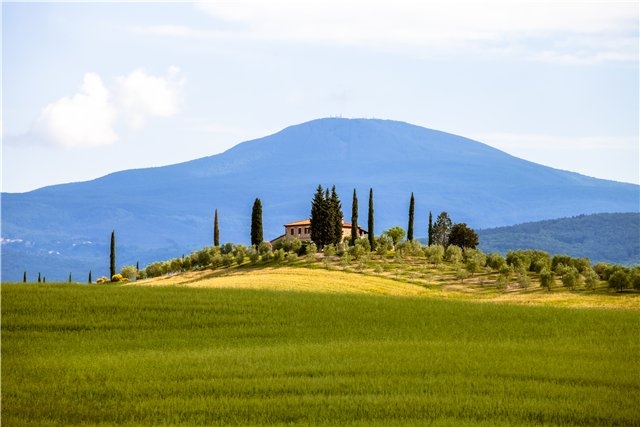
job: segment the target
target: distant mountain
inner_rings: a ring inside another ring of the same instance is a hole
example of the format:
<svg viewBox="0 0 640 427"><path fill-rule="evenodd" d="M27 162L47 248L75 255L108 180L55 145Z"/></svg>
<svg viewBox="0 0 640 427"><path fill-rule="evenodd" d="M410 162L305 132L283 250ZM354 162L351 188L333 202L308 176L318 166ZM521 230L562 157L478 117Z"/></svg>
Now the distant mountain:
<svg viewBox="0 0 640 427"><path fill-rule="evenodd" d="M287 128L273 135L242 143L221 154L171 166L118 172L92 181L47 187L22 194L2 194L2 280L20 280L25 269L32 278L40 270L49 280L66 279L71 271L75 280L84 281L91 268L94 277L108 273L109 236L112 230L116 231L118 267L179 256L212 243L213 209L219 209L221 241L249 243L251 207L256 196L262 200L265 239L281 235L284 223L309 217L311 199L317 185L330 186L335 184L343 202L343 211L349 220L352 190L356 187L360 200L360 223L365 224L369 187L374 189L376 234L394 225L406 226L410 192L415 192L416 234L426 234L428 212L447 211L455 222L464 222L476 229L508 225L530 221L602 212L635 212L639 210L640 186L596 179L543 166L517 158L478 142L454 135L395 121L333 118L316 120Z"/></svg>
<svg viewBox="0 0 640 427"><path fill-rule="evenodd" d="M538 249L546 251L552 254L563 254L575 257L587 257L593 262L603 262L627 265L640 265L640 213L608 213L587 215L528 223L512 226L478 230L481 249L486 252L496 252L505 253L510 250L525 249Z"/></svg>

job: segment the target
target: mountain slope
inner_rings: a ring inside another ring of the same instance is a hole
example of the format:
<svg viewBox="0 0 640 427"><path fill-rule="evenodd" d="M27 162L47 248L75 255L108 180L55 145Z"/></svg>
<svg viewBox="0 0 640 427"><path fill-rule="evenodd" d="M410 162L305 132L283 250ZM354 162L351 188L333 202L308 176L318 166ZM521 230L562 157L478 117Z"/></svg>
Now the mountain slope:
<svg viewBox="0 0 640 427"><path fill-rule="evenodd" d="M546 251L552 254L565 254L575 257L585 257L590 258L592 262L604 262L631 265L640 264L640 213L604 213L521 224L512 226L478 230L481 249L486 252L496 252L505 253L510 250L523 249L538 249Z"/></svg>
<svg viewBox="0 0 640 427"><path fill-rule="evenodd" d="M320 119L287 128L273 135L240 144L221 154L171 166L119 172L92 181L47 187L25 194L2 194L3 280L20 279L23 271L47 271L59 278L66 278L71 270L75 277L84 277L91 268L95 277L108 271L109 235L115 228L118 246L118 266L177 256L212 243L213 209L219 209L222 242L248 243L251 207L256 196L262 199L265 239L281 235L283 223L308 217L312 195L318 184L326 186L336 185L343 202L343 212L349 216L352 188L357 189L360 200L360 222L365 224L368 189L374 187L376 234L394 225L406 226L409 195L413 191L416 198L416 234L426 234L428 212L447 211L455 222L464 222L477 229L545 219L601 212L638 212L639 186L595 179L530 163L466 138L395 121L355 119Z"/></svg>

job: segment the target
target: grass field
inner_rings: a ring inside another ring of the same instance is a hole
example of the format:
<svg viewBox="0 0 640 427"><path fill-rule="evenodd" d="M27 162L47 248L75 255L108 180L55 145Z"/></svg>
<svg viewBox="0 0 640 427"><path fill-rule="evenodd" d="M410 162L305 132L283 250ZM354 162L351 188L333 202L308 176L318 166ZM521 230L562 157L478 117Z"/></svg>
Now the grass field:
<svg viewBox="0 0 640 427"><path fill-rule="evenodd" d="M631 426L640 424L640 341L640 311L628 305L626 310L585 307L480 303L457 298L434 298L438 290L353 274L319 270L306 276L284 269L290 280L279 283L267 270L214 277L175 276L169 286L2 285L2 425L437 425L574 425Z"/></svg>

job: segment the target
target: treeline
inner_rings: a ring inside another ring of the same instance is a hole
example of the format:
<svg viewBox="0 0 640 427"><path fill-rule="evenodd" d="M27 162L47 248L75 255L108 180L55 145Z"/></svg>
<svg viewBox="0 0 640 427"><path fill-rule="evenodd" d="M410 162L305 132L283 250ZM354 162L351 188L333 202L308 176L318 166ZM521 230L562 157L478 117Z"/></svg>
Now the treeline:
<svg viewBox="0 0 640 427"><path fill-rule="evenodd" d="M589 257L591 260L630 266L640 264L640 213L604 213L541 221L491 229L478 230L482 249L488 252L492 251L504 253L510 250L519 249L538 249L553 253L565 253L577 257Z"/></svg>
<svg viewBox="0 0 640 427"><path fill-rule="evenodd" d="M415 198L412 192L409 203L407 231L398 226L386 230L378 236L374 235L374 219L373 188L369 193L368 218L369 234L368 238L358 238L358 201L355 189L353 193L350 237L343 237L342 225L343 215L341 203L334 185L330 190L318 185L311 202L311 244L286 236L273 245L262 240L262 205L260 199L255 200L252 211L251 230L251 246L235 245L231 242L219 247L218 213L216 209L214 233L214 246L169 261L153 263L138 273L138 278L153 277L195 269L212 268L227 268L233 265L292 262L303 256L311 263L320 258L338 257L344 265L356 260L362 266L371 261L374 256L381 260L391 256L398 259L412 258L416 260L422 259L436 268L444 262L453 269L455 277L461 281L478 273L495 273L495 285L504 289L510 282L526 288L531 280L531 274L536 275L542 288L550 289L558 279L570 291L582 286L593 290L602 280L618 291L629 288L640 289L640 267L631 268L603 263L592 265L588 258L574 258L564 255L551 256L548 252L537 250L523 250L511 251L504 256L496 252L486 254L477 248L479 241L477 233L464 223L454 223L446 212L441 212L434 222L431 211L428 218L428 241L426 246L414 239ZM317 257L318 250L323 254Z"/></svg>

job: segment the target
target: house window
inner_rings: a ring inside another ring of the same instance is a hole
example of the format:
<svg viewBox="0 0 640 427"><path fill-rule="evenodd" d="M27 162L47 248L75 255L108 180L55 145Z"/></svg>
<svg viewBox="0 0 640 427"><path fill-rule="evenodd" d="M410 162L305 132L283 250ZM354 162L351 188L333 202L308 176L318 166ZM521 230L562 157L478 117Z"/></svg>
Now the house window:
<svg viewBox="0 0 640 427"><path fill-rule="evenodd" d="M294 235L294 230L292 227L290 230L290 234L293 235Z"/></svg>
<svg viewBox="0 0 640 427"><path fill-rule="evenodd" d="M302 230L299 226L298 231L298 235L302 234L301 233L301 229Z"/></svg>

